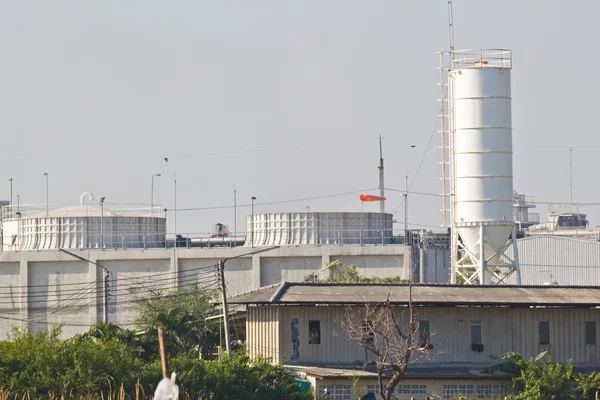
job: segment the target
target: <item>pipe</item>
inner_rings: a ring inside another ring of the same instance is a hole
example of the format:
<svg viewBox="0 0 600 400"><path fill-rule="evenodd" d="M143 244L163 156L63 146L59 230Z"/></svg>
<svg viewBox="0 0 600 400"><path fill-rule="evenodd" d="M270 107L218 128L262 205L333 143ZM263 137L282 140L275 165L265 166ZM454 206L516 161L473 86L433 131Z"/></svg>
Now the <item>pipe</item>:
<svg viewBox="0 0 600 400"><path fill-rule="evenodd" d="M85 197L88 197L89 202L94 201L94 197L92 193L90 192L85 192L81 194L80 199L80 205L83 206L85 205L85 200L84 202Z"/></svg>
<svg viewBox="0 0 600 400"><path fill-rule="evenodd" d="M570 229L566 230L542 231L525 231L525 236L558 236L579 237L595 237L600 231L600 230L585 230Z"/></svg>

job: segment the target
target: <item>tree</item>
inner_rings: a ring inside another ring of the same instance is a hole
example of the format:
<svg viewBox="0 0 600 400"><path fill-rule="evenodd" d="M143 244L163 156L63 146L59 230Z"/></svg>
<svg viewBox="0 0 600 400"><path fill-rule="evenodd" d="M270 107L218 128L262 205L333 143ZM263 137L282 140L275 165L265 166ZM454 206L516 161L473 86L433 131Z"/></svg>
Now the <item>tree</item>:
<svg viewBox="0 0 600 400"><path fill-rule="evenodd" d="M407 283L410 281L402 279L398 276L394 277L378 277L374 276L370 278L361 276L358 272L355 265L348 265L343 263L339 260L335 260L326 267L330 275L325 278L320 278L317 273L312 273L305 276L303 281L312 282L323 282L328 283L333 282L370 283Z"/></svg>
<svg viewBox="0 0 600 400"><path fill-rule="evenodd" d="M165 326L167 347L172 355L193 350L205 354L218 344L219 335L218 326L207 321L206 318L215 314L215 310L210 301L215 298L215 292L195 286L188 288L180 289L170 292L165 295L161 292L154 293L148 298L139 303L139 316L135 322L140 329L147 331L151 338L155 338L158 326Z"/></svg>
<svg viewBox="0 0 600 400"><path fill-rule="evenodd" d="M154 361L158 351L158 341L156 337L141 334L144 332L139 332L121 327L112 323L96 323L85 333L78 336L83 340L91 339L102 342L118 342L126 346L132 353L146 361Z"/></svg>
<svg viewBox="0 0 600 400"><path fill-rule="evenodd" d="M595 398L595 394L600 391L600 375L597 371L593 371L586 375L579 373L574 379L577 383L577 391L583 399L588 399L590 400Z"/></svg>
<svg viewBox="0 0 600 400"><path fill-rule="evenodd" d="M17 398L17 394L28 394L27 398L48 398L50 393L56 394L55 399L64 396L75 398L90 398L99 392L108 390L111 385L123 386L126 391L132 390L145 363L136 357L125 344L114 340L94 340L90 337L81 335L64 340L59 339L60 328L56 327L49 330L40 330L33 336L29 330L15 330L8 341L0 341L0 381L3 389L11 392L16 395L8 398Z"/></svg>
<svg viewBox="0 0 600 400"><path fill-rule="evenodd" d="M395 388L405 377L408 366L416 362L429 359L432 347L430 343L431 333L427 331L422 331L420 336L418 329L418 323L413 309L412 296L412 285L409 285L409 292L408 307L404 310L408 312L407 322L404 315L397 316L398 307L394 307L389 300L389 294L386 303L365 304L361 307L347 307L341 324L347 339L364 347L365 353L374 355L374 360L366 360L365 366L374 365L378 376L379 394L383 400L393 399Z"/></svg>
<svg viewBox="0 0 600 400"><path fill-rule="evenodd" d="M572 390L569 384L572 375L573 367L570 359L564 366L558 363L554 363L549 355L545 351L532 358L525 360L520 353L512 352L505 353L501 358L502 363L495 365L484 370L482 373L489 374L500 371L517 374L512 383L519 388L519 394L513 397L516 400L562 400L574 398Z"/></svg>

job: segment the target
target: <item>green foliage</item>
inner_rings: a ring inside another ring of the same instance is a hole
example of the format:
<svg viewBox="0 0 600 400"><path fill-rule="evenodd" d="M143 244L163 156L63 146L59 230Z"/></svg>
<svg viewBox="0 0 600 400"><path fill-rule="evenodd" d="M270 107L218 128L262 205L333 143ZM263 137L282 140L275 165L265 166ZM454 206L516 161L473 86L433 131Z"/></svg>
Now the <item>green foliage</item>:
<svg viewBox="0 0 600 400"><path fill-rule="evenodd" d="M304 277L304 281L311 282L323 282L327 283L331 282L350 283L408 283L411 281L402 279L398 276L385 278L372 276L371 278L361 276L358 272L355 265L349 265L342 263L339 259L327 265L327 269L330 275L325 278L319 278L318 274L314 273L309 274Z"/></svg>
<svg viewBox="0 0 600 400"><path fill-rule="evenodd" d="M548 357L546 351L539 354L534 358L526 360L518 353L514 352L508 352L501 357L502 363L491 367L481 372L489 374L499 371L517 374L512 383L519 389L519 394L510 398L517 400L560 400L573 399L574 395L570 383L573 367L570 359L564 366L558 363L554 363L549 355Z"/></svg>
<svg viewBox="0 0 600 400"><path fill-rule="evenodd" d="M555 400L572 398L571 391L569 384L572 372L572 365L570 361L564 366L557 363L553 363L549 355L546 360L535 361L530 359L525 368L521 371L521 375L514 379L514 383L521 388L519 395L515 398L526 400Z"/></svg>
<svg viewBox="0 0 600 400"><path fill-rule="evenodd" d="M578 374L574 379L577 384L577 391L582 399L594 399L596 392L600 391L600 374L596 371L592 371L589 375Z"/></svg>
<svg viewBox="0 0 600 400"><path fill-rule="evenodd" d="M143 364L124 344L114 340L104 341L95 341L87 338L77 337L66 340L59 340L60 329L56 328L49 331L40 331L33 337L28 331L18 330L14 331L11 340L0 342L0 381L5 389L15 393L29 392L32 397L41 397L51 392L57 394L69 393L84 397L100 391L106 391L111 384L123 385L126 390L132 390L137 380L136 372L140 370Z"/></svg>
<svg viewBox="0 0 600 400"><path fill-rule="evenodd" d="M236 357L229 357L223 353L221 360L205 362L202 371L199 366L196 372L186 373L181 378L182 387L193 397L203 397L209 399L257 399L274 400L279 399L302 400L312 398L310 394L302 394L292 375L279 365L274 365L263 359L255 360L251 362L246 355L240 355ZM193 387L185 382L195 380ZM198 380L198 373L202 374L202 379ZM181 370L186 372L189 367Z"/></svg>
<svg viewBox="0 0 600 400"><path fill-rule="evenodd" d="M151 340L156 341L156 333L159 326L165 326L167 347L171 356L184 352L193 351L206 353L217 345L219 340L219 329L217 325L206 321L206 317L214 315L215 311L210 301L215 297L216 293L195 287L191 287L170 292L165 296L161 293L155 293L138 305L140 313L136 323L139 328L148 332Z"/></svg>
<svg viewBox="0 0 600 400"><path fill-rule="evenodd" d="M139 357L144 339L132 332L110 324L95 326L85 334L64 340L59 339L60 330L42 331L33 336L26 331L15 331L10 340L0 342L0 398L16 398L26 393L32 398L63 398L67 399L100 398L106 393L115 393L115 388L122 388L122 397L136 398L135 391L151 395L162 376L160 360L154 358L150 363ZM307 400L312 398L310 393L302 393L292 374L279 365L274 365L265 360L250 361L246 355L240 354L230 357L223 353L218 361L203 361L191 352L182 352L169 360L170 369L178 373L178 381L182 398L222 400L228 399L237 400L280 399Z"/></svg>

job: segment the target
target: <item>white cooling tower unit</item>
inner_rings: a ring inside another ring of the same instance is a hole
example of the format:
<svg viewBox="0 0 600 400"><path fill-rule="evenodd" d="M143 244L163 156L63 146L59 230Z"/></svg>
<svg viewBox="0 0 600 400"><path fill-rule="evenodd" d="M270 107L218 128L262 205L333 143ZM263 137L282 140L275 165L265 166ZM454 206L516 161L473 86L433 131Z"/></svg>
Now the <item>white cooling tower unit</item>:
<svg viewBox="0 0 600 400"><path fill-rule="evenodd" d="M513 214L512 122L511 117L511 75L512 63L511 52L507 50L467 50L450 53L450 67L448 77L450 141L451 151L451 185L454 193L451 212L453 237L452 244L452 282L456 283L458 276L466 283L488 284L504 282L515 271L519 282L518 257L509 258L504 253L516 236Z"/></svg>
<svg viewBox="0 0 600 400"><path fill-rule="evenodd" d="M165 247L166 220L160 206L151 207L140 205L107 204L95 202L92 193L86 192L80 197L80 204L51 209L43 205L21 205L2 208L0 215L2 230L2 251L23 251L57 249L128 249Z"/></svg>

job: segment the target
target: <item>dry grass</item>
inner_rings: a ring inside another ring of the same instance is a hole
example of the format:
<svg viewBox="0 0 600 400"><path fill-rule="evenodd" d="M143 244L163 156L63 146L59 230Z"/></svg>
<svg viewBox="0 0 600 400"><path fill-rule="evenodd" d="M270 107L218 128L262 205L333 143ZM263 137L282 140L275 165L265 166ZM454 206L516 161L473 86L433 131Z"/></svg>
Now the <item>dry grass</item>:
<svg viewBox="0 0 600 400"><path fill-rule="evenodd" d="M151 392L147 394L142 385L138 382L136 385L133 393L126 393L124 389L123 385L113 386L114 382L109 381L109 390L98 394L85 396L85 397L73 395L72 390L65 388L61 395L50 393L46 396L32 397L29 391L22 393L11 393L0 387L0 400L34 400L42 398L50 400L130 400L153 400L153 393ZM187 393L180 393L179 398L183 400L192 400ZM208 400L210 399L200 398L196 400Z"/></svg>
<svg viewBox="0 0 600 400"><path fill-rule="evenodd" d="M88 395L84 397L77 395L73 395L72 389L65 387L61 394L50 393L46 396L32 397L30 391L23 393L11 393L0 387L0 400L34 400L38 398L42 398L50 400L95 400L99 399L106 400L153 400L151 393L147 394L142 385L138 382L135 387L134 392L130 394L126 393L123 385L114 385L114 382L109 380L109 390L95 395ZM182 397L186 398L184 394Z"/></svg>

